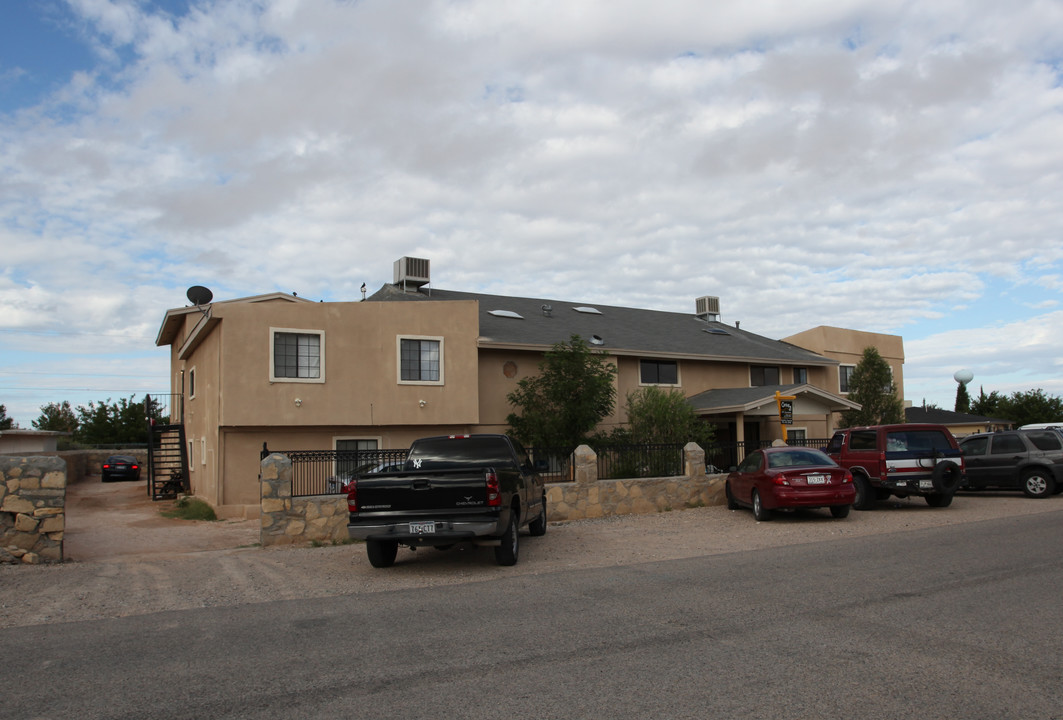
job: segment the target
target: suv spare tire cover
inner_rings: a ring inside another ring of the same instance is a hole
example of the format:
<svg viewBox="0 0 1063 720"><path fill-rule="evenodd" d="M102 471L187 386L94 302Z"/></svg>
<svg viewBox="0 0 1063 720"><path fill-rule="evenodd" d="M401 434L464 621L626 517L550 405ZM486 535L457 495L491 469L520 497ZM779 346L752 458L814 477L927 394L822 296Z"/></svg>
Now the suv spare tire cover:
<svg viewBox="0 0 1063 720"><path fill-rule="evenodd" d="M955 462L949 461L944 461L937 464L934 469L932 476L932 481L935 492L949 494L953 493L958 489L961 479L961 471L959 466Z"/></svg>

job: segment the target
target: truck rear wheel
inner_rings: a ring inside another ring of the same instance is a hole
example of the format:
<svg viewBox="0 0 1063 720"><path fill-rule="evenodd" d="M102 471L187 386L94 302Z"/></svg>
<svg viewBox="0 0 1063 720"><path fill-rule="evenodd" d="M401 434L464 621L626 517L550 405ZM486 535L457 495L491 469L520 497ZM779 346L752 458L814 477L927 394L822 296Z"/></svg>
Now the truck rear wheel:
<svg viewBox="0 0 1063 720"><path fill-rule="evenodd" d="M539 515L529 525L529 529L530 535L538 537L545 535L547 527L547 511L546 496L544 492L542 498L541 507Z"/></svg>
<svg viewBox="0 0 1063 720"><path fill-rule="evenodd" d="M517 512L515 509L510 511L510 519L506 529L501 539L501 544L494 548L496 561L500 566L511 566L517 563L519 551L519 537L517 523Z"/></svg>
<svg viewBox="0 0 1063 720"><path fill-rule="evenodd" d="M393 566L397 553L398 542L393 541L366 540L367 555L371 565L375 568L387 568Z"/></svg>

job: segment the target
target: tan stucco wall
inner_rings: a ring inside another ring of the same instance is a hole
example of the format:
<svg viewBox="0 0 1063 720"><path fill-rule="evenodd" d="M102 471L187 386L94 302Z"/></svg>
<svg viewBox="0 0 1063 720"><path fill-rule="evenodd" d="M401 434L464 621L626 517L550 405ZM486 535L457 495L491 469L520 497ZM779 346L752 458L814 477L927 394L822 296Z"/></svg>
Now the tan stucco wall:
<svg viewBox="0 0 1063 720"><path fill-rule="evenodd" d="M862 358L863 350L870 346L874 346L891 367L900 398L904 398L903 368L904 360L903 340L901 336L846 329L827 326L821 326L781 339L784 341L838 361L845 365L857 365ZM810 383L833 393L839 393L839 371L837 367L828 368L823 382L812 382L812 371L808 372Z"/></svg>

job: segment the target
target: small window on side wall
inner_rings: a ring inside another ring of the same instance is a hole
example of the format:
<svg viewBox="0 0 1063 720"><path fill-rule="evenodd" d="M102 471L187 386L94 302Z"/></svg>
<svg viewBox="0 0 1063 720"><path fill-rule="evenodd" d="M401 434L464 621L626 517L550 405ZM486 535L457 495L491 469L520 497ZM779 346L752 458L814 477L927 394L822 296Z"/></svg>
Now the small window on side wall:
<svg viewBox="0 0 1063 720"><path fill-rule="evenodd" d="M850 385L852 374L855 369L855 365L841 365L839 368L839 389L841 393L848 393L850 390Z"/></svg>
<svg viewBox="0 0 1063 720"><path fill-rule="evenodd" d="M650 360L640 360L640 383L647 385L678 385L678 363L674 361Z"/></svg>
<svg viewBox="0 0 1063 720"><path fill-rule="evenodd" d="M793 383L798 384L807 384L808 381L807 368L801 367L795 367L793 370Z"/></svg>

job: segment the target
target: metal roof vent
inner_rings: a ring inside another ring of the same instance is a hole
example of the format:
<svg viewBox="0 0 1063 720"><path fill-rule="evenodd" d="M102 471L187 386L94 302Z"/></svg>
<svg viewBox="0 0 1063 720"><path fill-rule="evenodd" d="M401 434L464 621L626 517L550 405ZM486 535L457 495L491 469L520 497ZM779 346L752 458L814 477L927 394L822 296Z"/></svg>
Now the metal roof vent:
<svg viewBox="0 0 1063 720"><path fill-rule="evenodd" d="M419 288L430 282L430 261L427 259L407 257L403 257L394 262L394 284L403 286L404 291L407 287Z"/></svg>
<svg viewBox="0 0 1063 720"><path fill-rule="evenodd" d="M700 319L707 321L719 321L720 317L720 308L719 297L715 296L703 296L696 298L696 316Z"/></svg>

